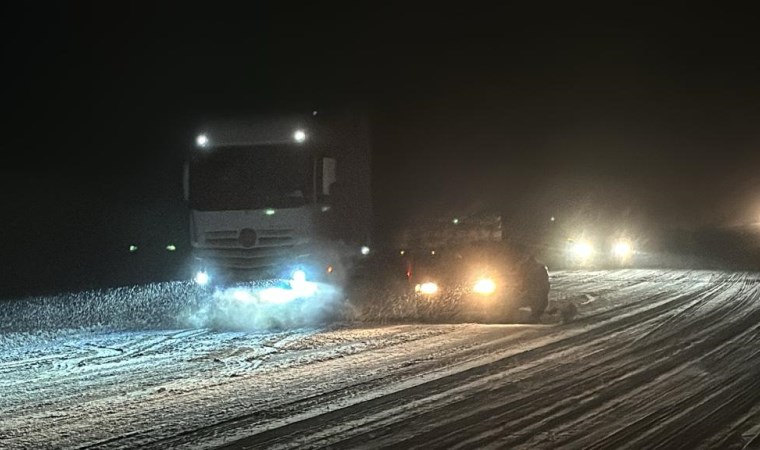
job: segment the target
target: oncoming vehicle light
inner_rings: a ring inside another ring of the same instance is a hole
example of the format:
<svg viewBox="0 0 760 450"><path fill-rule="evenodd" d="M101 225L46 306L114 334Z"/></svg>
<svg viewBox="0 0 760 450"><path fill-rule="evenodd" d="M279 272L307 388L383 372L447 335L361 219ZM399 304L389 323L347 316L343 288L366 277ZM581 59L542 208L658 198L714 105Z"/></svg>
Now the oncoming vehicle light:
<svg viewBox="0 0 760 450"><path fill-rule="evenodd" d="M593 247L588 242L582 241L574 242L570 247L570 251L572 255L577 258L583 258L581 259L589 258L593 253Z"/></svg>
<svg viewBox="0 0 760 450"><path fill-rule="evenodd" d="M426 295L432 295L438 292L439 289L437 284L433 282L424 282L426 283L417 284L415 287L415 292Z"/></svg>
<svg viewBox="0 0 760 450"><path fill-rule="evenodd" d="M473 292L483 295L489 295L495 292L496 288L496 285L493 279L489 278L481 278L476 281L473 287Z"/></svg>
<svg viewBox="0 0 760 450"><path fill-rule="evenodd" d="M627 242L623 241L619 241L613 245L612 251L615 256L621 258L626 258L630 256L632 252L632 246Z"/></svg>
<svg viewBox="0 0 760 450"><path fill-rule="evenodd" d="M296 142L301 143L305 141L307 137L305 131L300 129L294 132L293 137Z"/></svg>
<svg viewBox="0 0 760 450"><path fill-rule="evenodd" d="M199 134L196 138L196 145L199 147L204 148L208 146L209 144L209 139L207 135L205 134Z"/></svg>

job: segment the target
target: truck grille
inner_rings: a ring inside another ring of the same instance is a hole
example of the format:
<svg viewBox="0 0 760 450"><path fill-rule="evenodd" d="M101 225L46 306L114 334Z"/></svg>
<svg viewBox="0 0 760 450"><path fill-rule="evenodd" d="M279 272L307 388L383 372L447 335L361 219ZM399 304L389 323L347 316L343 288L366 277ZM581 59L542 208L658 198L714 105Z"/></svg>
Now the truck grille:
<svg viewBox="0 0 760 450"><path fill-rule="evenodd" d="M205 232L204 236L206 245L196 249L196 256L214 267L230 271L252 271L276 266L280 264L309 256L308 248L303 245L295 245L295 240L292 229L255 229L256 241L252 247L249 242L245 241L237 230Z"/></svg>
<svg viewBox="0 0 760 450"><path fill-rule="evenodd" d="M281 246L292 245L294 241L293 233L293 229L261 229L255 230L257 237L256 246L261 247ZM220 248L241 248L246 246L241 243L241 233L237 230L223 230L221 231L210 231L204 233L204 240L207 247Z"/></svg>

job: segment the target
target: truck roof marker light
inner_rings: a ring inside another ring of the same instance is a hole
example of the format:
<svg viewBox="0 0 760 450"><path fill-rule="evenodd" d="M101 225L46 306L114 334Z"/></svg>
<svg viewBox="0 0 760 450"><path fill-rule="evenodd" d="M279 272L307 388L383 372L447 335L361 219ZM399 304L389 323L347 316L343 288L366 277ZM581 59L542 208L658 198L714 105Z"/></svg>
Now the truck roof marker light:
<svg viewBox="0 0 760 450"><path fill-rule="evenodd" d="M210 142L208 136L205 134L199 134L196 138L196 145L201 148L205 148L208 147Z"/></svg>
<svg viewBox="0 0 760 450"><path fill-rule="evenodd" d="M275 210L270 208L265 210L265 214L268 216L270 216L274 215L276 211Z"/></svg>
<svg viewBox="0 0 760 450"><path fill-rule="evenodd" d="M303 143L306 140L307 136L304 130L299 129L294 132L293 137L295 141L299 143Z"/></svg>

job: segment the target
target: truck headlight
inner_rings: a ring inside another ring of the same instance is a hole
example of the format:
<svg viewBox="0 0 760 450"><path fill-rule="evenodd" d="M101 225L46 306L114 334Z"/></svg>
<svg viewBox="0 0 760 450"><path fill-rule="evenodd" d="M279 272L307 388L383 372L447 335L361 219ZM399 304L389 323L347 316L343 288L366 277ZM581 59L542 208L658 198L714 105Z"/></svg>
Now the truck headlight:
<svg viewBox="0 0 760 450"><path fill-rule="evenodd" d="M415 292L425 295L432 295L438 292L439 288L435 282L424 282L426 283L417 284L415 287Z"/></svg>
<svg viewBox="0 0 760 450"><path fill-rule="evenodd" d="M203 271L198 271L195 276L194 280L198 285L203 286L207 284L210 280L210 278L207 272Z"/></svg>
<svg viewBox="0 0 760 450"><path fill-rule="evenodd" d="M298 283L302 283L306 281L306 274L303 270L299 269L297 269L292 273L291 277L292 281Z"/></svg>

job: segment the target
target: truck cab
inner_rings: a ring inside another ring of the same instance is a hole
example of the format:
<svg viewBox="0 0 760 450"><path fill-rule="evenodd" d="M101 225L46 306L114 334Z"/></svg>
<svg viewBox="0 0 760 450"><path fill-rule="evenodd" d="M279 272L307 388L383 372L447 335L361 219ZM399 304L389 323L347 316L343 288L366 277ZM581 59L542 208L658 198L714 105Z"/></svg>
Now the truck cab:
<svg viewBox="0 0 760 450"><path fill-rule="evenodd" d="M314 113L282 116L260 116L209 121L200 128L185 166L184 190L189 209L194 278L198 284L223 284L270 279L291 278L295 272L313 281L334 281L342 277L351 259L362 256L362 250L370 245L371 209L369 183L369 144L366 121L355 115L322 115Z"/></svg>

